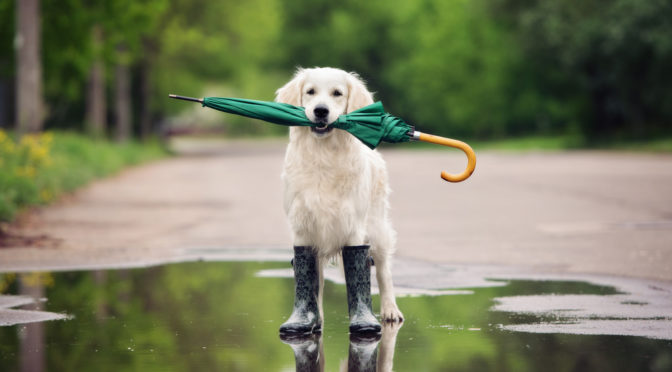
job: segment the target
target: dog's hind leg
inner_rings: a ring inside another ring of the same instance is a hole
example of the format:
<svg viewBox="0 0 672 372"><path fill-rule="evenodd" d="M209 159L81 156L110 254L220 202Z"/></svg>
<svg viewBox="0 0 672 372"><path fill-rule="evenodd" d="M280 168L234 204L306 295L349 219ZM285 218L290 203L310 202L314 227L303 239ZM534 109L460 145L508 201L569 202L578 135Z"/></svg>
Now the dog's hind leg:
<svg viewBox="0 0 672 372"><path fill-rule="evenodd" d="M397 306L394 291L391 270L391 257L383 253L378 255L373 254L375 269L376 267L376 277L379 287L381 308L380 313L381 320L389 322L403 321L403 315Z"/></svg>
<svg viewBox="0 0 672 372"><path fill-rule="evenodd" d="M323 303L324 283L324 268L328 265L328 261L323 258L318 258L318 265L319 289L317 301L320 317L320 319L324 319Z"/></svg>
<svg viewBox="0 0 672 372"><path fill-rule="evenodd" d="M385 322L390 322L403 321L403 316L396 303L391 269L392 263L392 257L394 250L395 233L387 221L378 221L379 225L375 223L370 224L371 230L370 234L371 254L374 260L374 264L376 272L376 277L379 289L381 306L380 311L381 320Z"/></svg>

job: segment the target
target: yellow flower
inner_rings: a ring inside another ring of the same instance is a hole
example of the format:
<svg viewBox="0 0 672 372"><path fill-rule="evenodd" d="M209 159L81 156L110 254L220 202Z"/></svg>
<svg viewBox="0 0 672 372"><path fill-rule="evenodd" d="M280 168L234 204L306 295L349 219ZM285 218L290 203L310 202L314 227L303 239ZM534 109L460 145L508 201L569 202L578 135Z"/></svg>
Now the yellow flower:
<svg viewBox="0 0 672 372"><path fill-rule="evenodd" d="M42 135L42 142L46 145L48 145L52 143L53 139L53 133L51 132L44 132Z"/></svg>
<svg viewBox="0 0 672 372"><path fill-rule="evenodd" d="M15 149L15 145L11 140L6 140L2 142L0 142L0 150L2 150L2 152L9 154L13 153Z"/></svg>
<svg viewBox="0 0 672 372"><path fill-rule="evenodd" d="M22 137L20 141L20 145L28 147L36 143L36 135L32 134L27 134L23 136Z"/></svg>
<svg viewBox="0 0 672 372"><path fill-rule="evenodd" d="M32 178L35 176L36 172L35 167L28 165L26 166L17 168L16 173L17 176L22 177L28 178Z"/></svg>
<svg viewBox="0 0 672 372"><path fill-rule="evenodd" d="M44 189L40 191L40 197L43 202L47 202L53 199L53 195L50 190Z"/></svg>
<svg viewBox="0 0 672 372"><path fill-rule="evenodd" d="M54 285L54 279L51 273L32 272L32 273L21 274L20 277L23 282L24 283L29 286L40 286L50 287Z"/></svg>
<svg viewBox="0 0 672 372"><path fill-rule="evenodd" d="M36 145L31 145L29 148L29 159L33 161L38 162L44 159L48 156L48 148L45 146L41 146L38 144L34 144Z"/></svg>

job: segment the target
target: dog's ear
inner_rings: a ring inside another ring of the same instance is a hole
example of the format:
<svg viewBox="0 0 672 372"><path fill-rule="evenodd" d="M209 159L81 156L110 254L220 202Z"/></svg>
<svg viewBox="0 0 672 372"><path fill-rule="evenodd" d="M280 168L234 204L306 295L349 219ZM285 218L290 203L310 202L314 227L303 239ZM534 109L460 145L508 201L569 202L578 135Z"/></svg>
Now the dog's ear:
<svg viewBox="0 0 672 372"><path fill-rule="evenodd" d="M296 106L301 106L301 92L303 87L304 75L304 69L298 69L293 78L287 83L276 91L276 97L275 101L278 102L290 104Z"/></svg>
<svg viewBox="0 0 672 372"><path fill-rule="evenodd" d="M374 103L372 93L368 91L363 81L354 73L350 73L348 77L349 89L349 94L346 112L349 113L356 110L371 104Z"/></svg>

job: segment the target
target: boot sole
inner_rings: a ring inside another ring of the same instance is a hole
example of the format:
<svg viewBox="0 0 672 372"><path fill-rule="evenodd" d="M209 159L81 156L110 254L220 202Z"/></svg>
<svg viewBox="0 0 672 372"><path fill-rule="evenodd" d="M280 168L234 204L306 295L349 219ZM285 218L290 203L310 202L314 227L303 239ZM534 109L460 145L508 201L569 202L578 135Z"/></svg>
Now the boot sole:
<svg viewBox="0 0 672 372"><path fill-rule="evenodd" d="M351 325L349 328L351 334L365 334L380 333L382 328L380 325Z"/></svg>
<svg viewBox="0 0 672 372"><path fill-rule="evenodd" d="M320 334L322 330L321 328L321 324L318 324L312 327L305 327L298 328L300 327L292 328L285 328L281 327L279 331L281 335L297 335L316 334Z"/></svg>

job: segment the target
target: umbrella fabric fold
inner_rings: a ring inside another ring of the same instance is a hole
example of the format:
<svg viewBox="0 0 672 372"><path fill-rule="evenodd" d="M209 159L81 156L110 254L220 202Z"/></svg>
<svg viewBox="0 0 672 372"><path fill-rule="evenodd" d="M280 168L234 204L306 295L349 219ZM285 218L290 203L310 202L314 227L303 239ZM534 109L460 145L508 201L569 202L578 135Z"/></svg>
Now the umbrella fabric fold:
<svg viewBox="0 0 672 372"><path fill-rule="evenodd" d="M202 101L203 106L229 113L262 120L280 125L291 126L308 126L315 125L306 116L303 108L283 103L236 98L205 97Z"/></svg>
<svg viewBox="0 0 672 372"><path fill-rule="evenodd" d="M382 142L394 143L407 142L411 140L415 128L399 118L386 113L381 102L376 102L345 115L341 115L333 125L334 127L345 130L356 136L361 141L371 148L376 148Z"/></svg>
<svg viewBox="0 0 672 372"><path fill-rule="evenodd" d="M381 102L376 102L363 108L341 116L331 125L336 128L349 132L370 148L374 149L382 142L396 143L410 141L414 128L399 118L386 113ZM248 117L286 126L318 126L306 117L304 108L282 103L235 98L205 97L202 101L203 106L229 113Z"/></svg>

